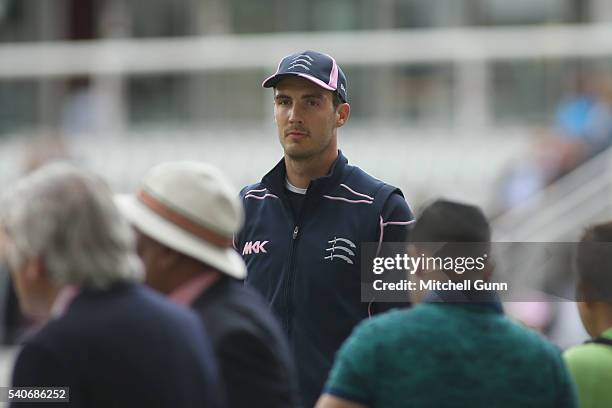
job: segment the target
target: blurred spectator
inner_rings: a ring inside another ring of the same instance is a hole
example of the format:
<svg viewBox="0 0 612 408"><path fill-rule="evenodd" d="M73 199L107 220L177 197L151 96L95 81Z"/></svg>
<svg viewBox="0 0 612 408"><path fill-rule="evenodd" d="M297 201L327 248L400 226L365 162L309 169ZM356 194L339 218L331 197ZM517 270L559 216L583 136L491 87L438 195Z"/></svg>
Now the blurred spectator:
<svg viewBox="0 0 612 408"><path fill-rule="evenodd" d="M173 304L136 282L142 275L141 265L133 249L133 237L129 227L113 204L111 193L98 178L64 163L55 163L41 168L16 183L3 195L0 207L0 220L2 228L2 254L11 272L22 309L29 315L46 323L26 340L15 364L12 385L16 387L69 387L70 403L54 405L76 407L218 407L220 399L214 358L201 324L195 315ZM40 403L21 403L17 406L41 406Z"/></svg>
<svg viewBox="0 0 612 408"><path fill-rule="evenodd" d="M573 387L558 350L537 334L514 323L504 315L496 295L490 291L415 292L414 300L420 304L409 310L393 311L361 324L341 348L317 408L436 407L576 407ZM459 242L484 243L481 249L489 246L490 236L489 226L481 210L476 207L445 201L437 201L426 208L418 219L411 234L411 242ZM481 272L475 269L460 279L488 279L492 267L488 264ZM443 271L417 271L421 279L442 279ZM424 248L412 247L416 254L429 253ZM446 276L446 280L458 278Z"/></svg>
<svg viewBox="0 0 612 408"><path fill-rule="evenodd" d="M0 276L0 297L2 305L0 319L2 323L2 342L5 344L13 344L32 326L33 322L26 316L20 310L10 274L7 273ZM22 168L24 173L27 174L50 162L68 159L69 155L68 150L62 137L56 134L52 134L39 139L36 139L26 144L22 160ZM0 273L7 272L0 265Z"/></svg>
<svg viewBox="0 0 612 408"><path fill-rule="evenodd" d="M297 384L289 347L280 327L265 302L256 292L239 282L246 274L246 268L240 256L232 247L232 238L242 225L243 210L236 192L216 168L198 162L171 162L154 167L144 179L142 188L135 197L118 197L119 208L138 230L138 249L146 268L146 280L149 285L179 303L190 306L197 312L210 333L227 391L230 408L246 407L287 408L297 406Z"/></svg>
<svg viewBox="0 0 612 408"><path fill-rule="evenodd" d="M95 134L100 128L100 102L88 84L82 86L73 88L66 98L66 101L63 106L62 115L62 127L64 132L72 137L79 135Z"/></svg>
<svg viewBox="0 0 612 408"><path fill-rule="evenodd" d="M586 161L607 148L612 141L612 90L609 77L601 75L578 76L575 93L562 101L558 106L552 128L548 131L539 132L527 157L512 167L503 178L500 200L500 210L508 209L521 203L533 194L567 174Z"/></svg>
<svg viewBox="0 0 612 408"><path fill-rule="evenodd" d="M553 148L559 151L561 159L561 172L568 171L609 145L612 129L612 115L609 98L610 88L608 77L597 76L591 77L585 75L578 78L576 93L562 102L557 109L553 134L550 141Z"/></svg>
<svg viewBox="0 0 612 408"><path fill-rule="evenodd" d="M578 308L582 322L592 339L583 345L567 350L564 355L566 362L577 385L581 407L585 408L606 407L612 406L612 343L612 264L612 222L607 222L587 229L578 245L577 258L578 281L577 294L579 298Z"/></svg>

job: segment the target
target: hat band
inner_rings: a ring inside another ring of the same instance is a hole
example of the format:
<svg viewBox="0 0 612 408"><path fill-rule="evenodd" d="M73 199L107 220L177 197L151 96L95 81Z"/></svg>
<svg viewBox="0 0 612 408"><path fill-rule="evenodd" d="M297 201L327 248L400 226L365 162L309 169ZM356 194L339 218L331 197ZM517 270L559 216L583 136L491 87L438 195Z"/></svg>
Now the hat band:
<svg viewBox="0 0 612 408"><path fill-rule="evenodd" d="M222 248L227 248L232 247L232 240L225 237L201 225L196 223L172 209L168 207L146 192L142 190L138 192L137 197L144 205L168 221L174 224L182 229L203 240Z"/></svg>

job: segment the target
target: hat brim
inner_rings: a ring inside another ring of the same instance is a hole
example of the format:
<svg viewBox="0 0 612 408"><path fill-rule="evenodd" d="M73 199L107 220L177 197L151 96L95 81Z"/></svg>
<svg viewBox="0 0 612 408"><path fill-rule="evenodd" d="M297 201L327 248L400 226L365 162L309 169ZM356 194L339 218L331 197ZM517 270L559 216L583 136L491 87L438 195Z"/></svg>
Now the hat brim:
<svg viewBox="0 0 612 408"><path fill-rule="evenodd" d="M267 88L275 87L281 80L289 76L297 76L302 77L308 80L325 89L332 91L336 91L336 88L335 88L315 77L304 73L294 72L296 73L287 73L275 74L269 77L262 82L262 87Z"/></svg>
<svg viewBox="0 0 612 408"><path fill-rule="evenodd" d="M185 231L160 216L141 203L136 197L129 195L115 195L114 200L120 211L132 225L136 227L148 236L177 251L194 258L236 279L244 279L246 275L246 267L240 255L232 248L220 248Z"/></svg>

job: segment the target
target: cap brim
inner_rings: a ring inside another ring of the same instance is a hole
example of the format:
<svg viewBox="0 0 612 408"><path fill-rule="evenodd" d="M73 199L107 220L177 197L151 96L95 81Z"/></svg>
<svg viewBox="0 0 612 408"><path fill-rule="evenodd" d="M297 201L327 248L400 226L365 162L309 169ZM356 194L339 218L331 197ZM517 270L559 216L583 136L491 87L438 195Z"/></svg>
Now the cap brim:
<svg viewBox="0 0 612 408"><path fill-rule="evenodd" d="M334 91L337 89L316 78L310 75L296 72L297 73L287 73L275 74L269 77L262 82L262 87L266 88L270 88L276 86L280 80L289 76L297 76L302 77L308 80L325 89L332 91Z"/></svg>
<svg viewBox="0 0 612 408"><path fill-rule="evenodd" d="M220 248L194 236L158 215L143 204L132 195L115 195L114 200L120 211L127 220L145 234L170 248L199 260L212 267L237 279L244 279L246 275L246 267L242 258L233 248Z"/></svg>

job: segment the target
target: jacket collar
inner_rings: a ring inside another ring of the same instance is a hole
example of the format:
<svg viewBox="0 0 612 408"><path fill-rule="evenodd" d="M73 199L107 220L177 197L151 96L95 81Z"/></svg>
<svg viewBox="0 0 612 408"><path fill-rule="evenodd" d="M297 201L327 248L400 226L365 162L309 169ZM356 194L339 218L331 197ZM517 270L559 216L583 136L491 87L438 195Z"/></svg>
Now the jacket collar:
<svg viewBox="0 0 612 408"><path fill-rule="evenodd" d="M77 285L67 285L62 288L56 297L52 305L50 313L52 317L57 318L62 316L68 309L73 301L77 296L81 290Z"/></svg>
<svg viewBox="0 0 612 408"><path fill-rule="evenodd" d="M329 172L326 176L321 177L312 181L308 189L308 195L322 193L328 191L338 185L343 176L348 165L348 159L342 153L342 151L338 150L338 156L333 163ZM285 159L283 158L277 163L275 167L262 178L262 183L273 193L280 196L285 196L285 184L286 174Z"/></svg>
<svg viewBox="0 0 612 408"><path fill-rule="evenodd" d="M193 278L192 278L185 282L168 294L168 298L172 300L176 303L185 306L189 306L204 292L214 285L218 280L222 278L222 273L217 271L210 271L207 273L202 273Z"/></svg>
<svg viewBox="0 0 612 408"><path fill-rule="evenodd" d="M479 291L475 290L465 291L454 290L452 291L432 291L427 294L422 302L429 303L446 303L471 308L469 307L483 308L503 315L503 307L497 293L493 291Z"/></svg>

